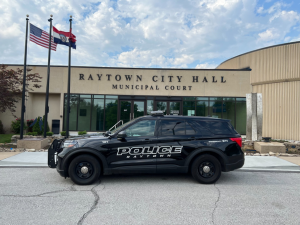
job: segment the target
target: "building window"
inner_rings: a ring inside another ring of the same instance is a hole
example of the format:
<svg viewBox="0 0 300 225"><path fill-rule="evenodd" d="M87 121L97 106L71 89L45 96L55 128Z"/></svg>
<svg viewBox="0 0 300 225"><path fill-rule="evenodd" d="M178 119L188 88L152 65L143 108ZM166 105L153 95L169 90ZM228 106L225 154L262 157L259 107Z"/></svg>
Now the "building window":
<svg viewBox="0 0 300 225"><path fill-rule="evenodd" d="M98 99L94 98L93 100L92 109L91 117L92 115L91 130L94 131L103 131L104 127L104 97L102 99Z"/></svg>
<svg viewBox="0 0 300 225"><path fill-rule="evenodd" d="M91 95L90 98L82 98L82 96L80 96L79 106L78 113L78 128L77 130L81 131L86 130L90 130L91 109ZM84 97L87 97L87 95L84 95Z"/></svg>
<svg viewBox="0 0 300 225"><path fill-rule="evenodd" d="M223 111L222 109L223 114L223 118L225 119L229 119L232 125L235 127L235 98L223 98Z"/></svg>
<svg viewBox="0 0 300 225"><path fill-rule="evenodd" d="M107 99L106 97L105 102L105 130L108 130L112 127L117 123L118 105L118 100L116 99Z"/></svg>
<svg viewBox="0 0 300 225"><path fill-rule="evenodd" d="M208 100L206 101L207 100L203 100L201 101L197 101L196 104L196 116L208 116Z"/></svg>
<svg viewBox="0 0 300 225"><path fill-rule="evenodd" d="M222 118L222 98L220 97L216 98L210 98L209 105L209 115L215 118Z"/></svg>
<svg viewBox="0 0 300 225"><path fill-rule="evenodd" d="M246 98L236 98L236 126L235 128L238 133L242 134L246 134L246 119L247 115L246 110Z"/></svg>
<svg viewBox="0 0 300 225"><path fill-rule="evenodd" d="M183 104L183 115L186 116L193 116L197 115L195 113L195 101L184 101Z"/></svg>

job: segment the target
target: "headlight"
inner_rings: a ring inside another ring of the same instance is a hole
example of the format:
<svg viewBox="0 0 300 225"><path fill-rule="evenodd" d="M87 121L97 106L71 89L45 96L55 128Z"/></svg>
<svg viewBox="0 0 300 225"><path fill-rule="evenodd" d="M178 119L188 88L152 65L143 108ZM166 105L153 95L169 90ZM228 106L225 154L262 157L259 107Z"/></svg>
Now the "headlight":
<svg viewBox="0 0 300 225"><path fill-rule="evenodd" d="M77 143L77 141L71 140L66 140L63 145L63 148L69 148L75 146Z"/></svg>

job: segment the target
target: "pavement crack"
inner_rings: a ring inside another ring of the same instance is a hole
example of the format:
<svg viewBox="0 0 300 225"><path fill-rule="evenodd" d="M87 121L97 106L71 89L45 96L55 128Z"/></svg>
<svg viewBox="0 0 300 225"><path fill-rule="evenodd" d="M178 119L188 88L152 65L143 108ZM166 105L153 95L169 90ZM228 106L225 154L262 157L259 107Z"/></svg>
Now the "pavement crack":
<svg viewBox="0 0 300 225"><path fill-rule="evenodd" d="M215 206L212 213L212 223L215 224L214 219L214 215L216 210L218 206L218 203L220 199L221 193L219 189L216 185L215 183L214 186L217 190L218 192L218 197L215 203Z"/></svg>
<svg viewBox="0 0 300 225"><path fill-rule="evenodd" d="M47 192L44 193L32 195L2 195L0 196L7 197L49 197L47 196L43 196L43 195L56 193L68 191L69 190L59 190L55 191Z"/></svg>
<svg viewBox="0 0 300 225"><path fill-rule="evenodd" d="M87 217L96 207L99 201L99 199L100 199L98 194L96 190L94 189L101 184L100 183L100 182L92 188L91 191L93 194L95 198L93 204L89 210L81 217L77 224L78 225L82 225L84 221Z"/></svg>

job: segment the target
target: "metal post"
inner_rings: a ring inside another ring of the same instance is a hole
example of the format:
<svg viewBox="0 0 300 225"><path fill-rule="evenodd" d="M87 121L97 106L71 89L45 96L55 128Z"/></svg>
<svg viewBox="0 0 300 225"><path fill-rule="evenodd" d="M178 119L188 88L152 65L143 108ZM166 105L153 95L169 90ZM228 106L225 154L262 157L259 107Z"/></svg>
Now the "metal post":
<svg viewBox="0 0 300 225"><path fill-rule="evenodd" d="M71 67L70 69L71 61L71 42L69 38L69 51L68 68L68 80L67 97L67 107L66 114L67 112L66 119L66 136L68 139L69 135L69 122L70 106L70 77ZM71 38L72 22L72 17L71 15L69 20L70 22L70 36Z"/></svg>
<svg viewBox="0 0 300 225"><path fill-rule="evenodd" d="M26 80L26 73L27 55L27 47L28 29L29 16L27 13L26 18L26 26L25 43L24 61L23 82L22 98L21 115L21 120L20 135L20 139L23 139L24 119L24 114L26 109L25 108L25 98Z"/></svg>
<svg viewBox="0 0 300 225"><path fill-rule="evenodd" d="M47 123L48 117L49 108L48 104L49 92L50 72L50 67L51 49L51 43L52 23L52 15L50 15L50 19L48 21L50 22L49 35L49 41L48 58L48 63L47 78L46 91L45 108L44 126L44 138L46 138L47 128L48 121Z"/></svg>

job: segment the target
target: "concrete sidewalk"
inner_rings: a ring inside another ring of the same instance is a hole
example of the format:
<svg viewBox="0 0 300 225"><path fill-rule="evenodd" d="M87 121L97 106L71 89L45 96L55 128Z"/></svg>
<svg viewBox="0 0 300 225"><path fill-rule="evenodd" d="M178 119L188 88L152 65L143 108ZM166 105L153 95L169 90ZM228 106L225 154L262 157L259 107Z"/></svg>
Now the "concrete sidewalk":
<svg viewBox="0 0 300 225"><path fill-rule="evenodd" d="M244 166L237 171L253 171L260 172L258 171L283 172L300 172L300 165L294 164L300 161L300 157L289 157L289 159L293 158L294 163L290 162L280 158L273 156L245 156L245 162ZM12 154L7 159L7 157L0 161L0 168L7 167L48 167L47 161L48 159L48 152L23 152L16 155ZM2 155L8 154L4 152L0 152L0 160Z"/></svg>

